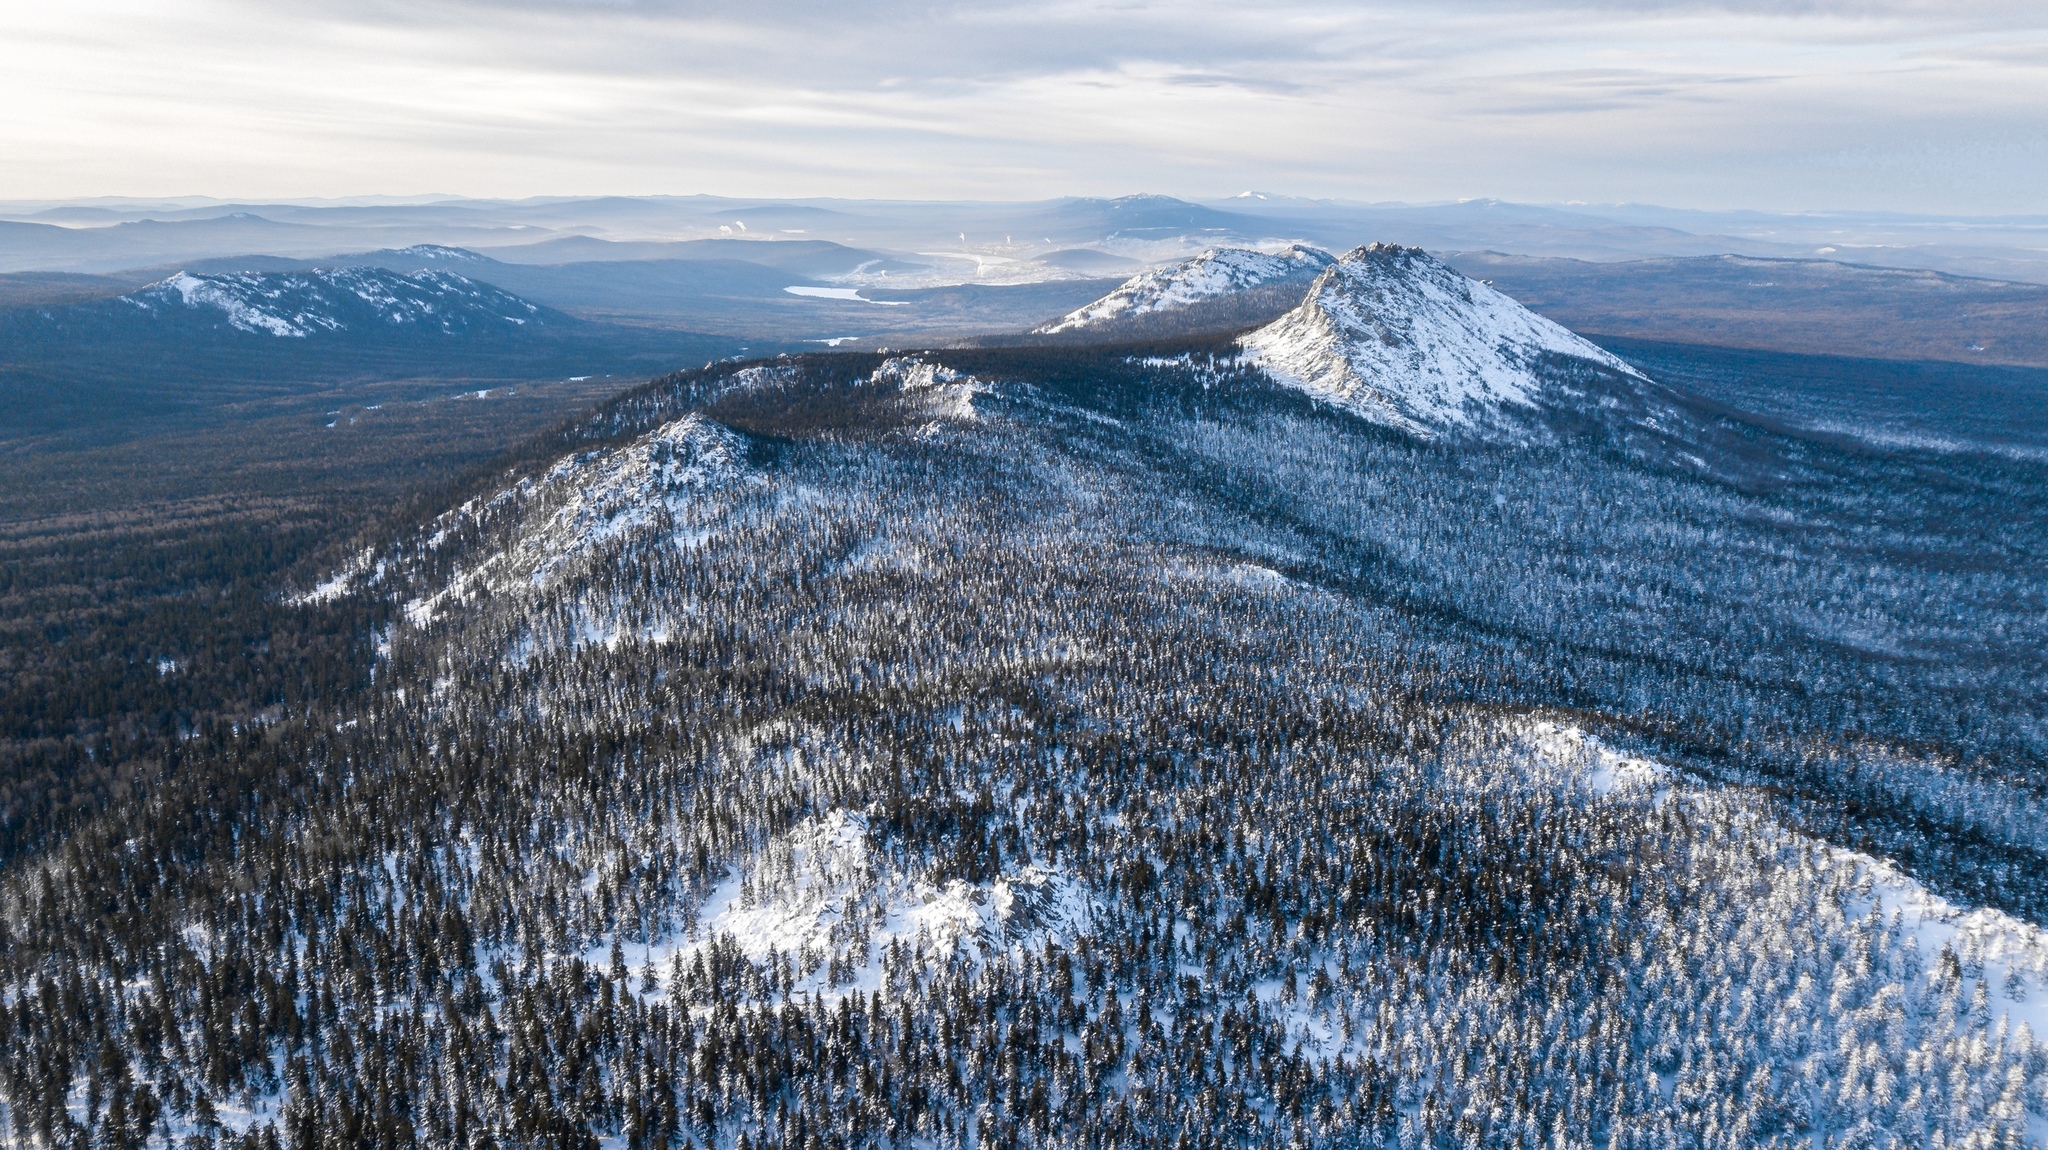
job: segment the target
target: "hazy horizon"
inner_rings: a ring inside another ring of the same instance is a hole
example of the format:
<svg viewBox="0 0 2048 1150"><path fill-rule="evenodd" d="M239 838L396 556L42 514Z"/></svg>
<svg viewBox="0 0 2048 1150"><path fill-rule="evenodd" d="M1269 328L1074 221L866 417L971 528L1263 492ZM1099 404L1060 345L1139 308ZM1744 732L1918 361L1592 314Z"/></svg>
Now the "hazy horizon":
<svg viewBox="0 0 2048 1150"><path fill-rule="evenodd" d="M1496 198L1522 203L1635 203L1696 210L1889 211L1966 216L2033 213L2048 166L2048 11L2011 1L1684 5L1630 1L1553 6L1506 0L1358 6L1296 2L1249 11L1229 4L871 5L856 9L789 0L732 11L696 2L446 1L406 6L195 0L167 7L94 0L70 6L0 6L0 146L14 161L0 171L0 201L206 194L265 201L358 195L373 187L433 187L474 199L550 194L672 194L706 188L736 197L1019 201L1149 190L1209 200L1249 189L1366 203Z"/></svg>
<svg viewBox="0 0 2048 1150"><path fill-rule="evenodd" d="M1364 199L1340 196L1310 196L1263 188L1216 194L1143 188L1103 194L1072 192L1025 198L990 196L932 197L928 196L740 195L720 190L627 192L601 190L477 196L458 192L366 192L295 196L268 196L202 192L150 194L111 192L77 196L0 199L0 215L11 216L64 207L103 207L133 210L183 210L238 206L285 206L310 208L411 207L460 202L525 206L610 200L698 200L771 203L832 203L911 206L923 204L1003 206L1158 197L1219 206L1254 195L1261 199L1372 209L1444 208L1477 203L1589 213L1638 210L1707 217L1856 217L2019 222L2048 222L2048 206L2032 211L1992 212L1951 212L1816 205L1798 208L1764 208L1738 203L1714 207L1688 207L1642 200L1517 200L1487 195L1432 199Z"/></svg>

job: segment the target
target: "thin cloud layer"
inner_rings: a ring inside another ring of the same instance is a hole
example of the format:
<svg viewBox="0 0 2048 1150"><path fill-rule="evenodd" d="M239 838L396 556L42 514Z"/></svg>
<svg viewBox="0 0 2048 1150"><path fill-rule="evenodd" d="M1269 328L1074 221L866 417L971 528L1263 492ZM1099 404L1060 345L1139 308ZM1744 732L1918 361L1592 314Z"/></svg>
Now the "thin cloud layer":
<svg viewBox="0 0 2048 1150"><path fill-rule="evenodd" d="M1863 207L1986 212L2031 210L2048 169L2048 14L2023 3L1603 4L920 4L539 2L374 4L95 0L53 7L12 0L0 8L1 198L126 194L336 195L375 189L501 194L590 191L1008 198L1148 189L1210 195L1251 187L1346 198L1630 199L1702 206Z"/></svg>

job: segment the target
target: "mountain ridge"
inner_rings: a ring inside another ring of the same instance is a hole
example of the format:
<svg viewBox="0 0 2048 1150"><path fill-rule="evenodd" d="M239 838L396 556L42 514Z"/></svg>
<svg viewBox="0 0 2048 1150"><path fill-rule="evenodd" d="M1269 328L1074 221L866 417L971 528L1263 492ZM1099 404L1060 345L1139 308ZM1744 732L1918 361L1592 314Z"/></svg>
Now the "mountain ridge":
<svg viewBox="0 0 2048 1150"><path fill-rule="evenodd" d="M2048 1077L2041 932L2048 840L2026 768L2044 761L2036 699L2042 519L1985 492L2039 492L2037 464L1843 448L1674 398L1673 423L1729 423L1786 478L1761 495L1619 449L1631 411L1583 406L1584 432L1537 451L1480 437L1390 434L1265 374L1219 337L1156 356L1126 344L806 355L680 371L618 396L352 545L357 558L296 608L360 639L360 687L179 742L179 767L0 881L0 1025L31 1054L0 1085L22 1128L125 1149L309 1150L389 1129L393 1147L1061 1150L1078 1145L1351 1150L1392 1145L1747 1146L1825 1141L2024 1143Z"/></svg>
<svg viewBox="0 0 2048 1150"><path fill-rule="evenodd" d="M1248 248L1211 248L1192 258L1166 267L1139 273L1100 299L1036 329L1033 333L1047 335L1103 327L1155 313L1183 310L1207 301L1271 284L1310 280L1333 260L1322 250L1297 243L1276 254Z"/></svg>
<svg viewBox="0 0 2048 1150"><path fill-rule="evenodd" d="M349 267L298 272L233 272L196 275L183 271L117 300L153 315L176 315L178 307L190 312L218 312L234 330L291 339L356 330L366 325L445 334L468 333L473 326L547 324L552 316L537 305L505 291L452 272L430 270L408 273L373 267Z"/></svg>

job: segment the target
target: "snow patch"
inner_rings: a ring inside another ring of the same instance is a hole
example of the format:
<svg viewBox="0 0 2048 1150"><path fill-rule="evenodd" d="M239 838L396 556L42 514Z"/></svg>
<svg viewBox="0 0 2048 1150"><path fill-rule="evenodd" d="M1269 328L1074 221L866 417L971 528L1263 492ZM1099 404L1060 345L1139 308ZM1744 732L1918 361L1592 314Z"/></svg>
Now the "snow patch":
<svg viewBox="0 0 2048 1150"><path fill-rule="evenodd" d="M309 606L334 601L349 593L359 581L374 583L381 579L386 564L376 559L374 550L365 548L332 576L305 593L289 597L287 601L293 606Z"/></svg>
<svg viewBox="0 0 2048 1150"><path fill-rule="evenodd" d="M1671 776L1669 769L1651 760L1625 755L1608 746L1597 737L1577 727L1539 720L1528 725L1523 733L1534 750L1553 763L1575 767L1583 772L1583 780L1593 793L1604 796L1618 791L1657 787L1668 782Z"/></svg>
<svg viewBox="0 0 2048 1150"><path fill-rule="evenodd" d="M1983 982L1993 1012L2005 1015L2009 1026L2025 1023L2034 1035L2048 1034L2048 930L1993 908L1964 908L1940 896L1887 860L1802 836L1816 847L1824 869L1847 868L1848 885L1860 893L1844 911L1851 920L1872 915L1896 926L1900 939L1910 941L1925 963L1919 977L1932 980L1942 976L1942 962L1934 961L1945 951L1955 956L1962 977ZM1663 763L1620 753L1578 727L1538 720L1524 725L1515 732L1550 763L1572 769L1595 795L1651 792L1661 798L1676 785L1676 773Z"/></svg>
<svg viewBox="0 0 2048 1150"><path fill-rule="evenodd" d="M2048 1035L2048 933L2036 925L1991 908L1964 908L1950 902L1905 874L1889 861L1839 847L1828 847L1827 854L1836 865L1852 867L1869 892L1857 911L1865 915L1872 910L1887 921L1897 916L1901 928L1925 958L1934 959L1945 950L1956 955L1964 976L1982 980L1995 1003L1993 1011L2005 1014L2012 1024L2026 1023L2034 1035ZM1929 962L1925 977L1940 976L1940 962Z"/></svg>
<svg viewBox="0 0 2048 1150"><path fill-rule="evenodd" d="M864 814L841 809L805 820L738 864L701 904L697 922L687 936L629 952L635 964L664 971L680 960L684 965L728 938L749 961L759 964L776 955L797 963L795 990L831 1000L857 989L871 995L884 985L883 955L895 942L930 963L959 957L976 966L1019 948L1030 950L1070 943L1090 928L1097 906L1087 889L1058 868L1026 863L985 884L902 873L873 843ZM596 962L609 952L599 946L588 957Z"/></svg>
<svg viewBox="0 0 2048 1150"><path fill-rule="evenodd" d="M241 330L266 333L281 337L302 338L309 334L310 328L266 310L251 300L246 292L236 292L228 282L214 278L203 278L181 272L164 283L177 293L184 307L196 309L210 307L223 312L231 326Z"/></svg>

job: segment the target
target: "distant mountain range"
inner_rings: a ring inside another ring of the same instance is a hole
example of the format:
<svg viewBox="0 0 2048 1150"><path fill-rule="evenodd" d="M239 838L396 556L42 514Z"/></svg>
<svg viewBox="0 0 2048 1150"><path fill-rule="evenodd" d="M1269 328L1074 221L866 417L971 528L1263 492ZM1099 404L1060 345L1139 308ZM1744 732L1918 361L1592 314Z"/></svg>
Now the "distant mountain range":
<svg viewBox="0 0 2048 1150"><path fill-rule="evenodd" d="M1870 212L1698 212L1628 204L1519 204L1487 199L1437 204L1362 203L1250 193L1224 200L1197 201L1154 195L1002 203L821 200L766 201L705 196L583 197L487 200L440 197L411 202L285 203L115 200L0 204L0 271L115 271L255 252L323 260L338 253L429 243L486 251L514 263L681 255L635 250L638 245L700 239L823 241L875 251L959 282L1000 282L1056 276L1066 264L1059 254L1084 249L1156 265L1215 246L1270 247L1298 241L1337 251L1373 241L1396 241L1440 251L1482 251L1605 261L1724 254L1787 258L1816 257L2048 283L2048 217L1942 218Z"/></svg>
<svg viewBox="0 0 2048 1150"><path fill-rule="evenodd" d="M864 348L923 346L1045 327L1106 294L1105 282L1170 268L1211 249L1276 253L1297 245L1334 252L1377 241L1427 248L1564 324L1604 334L1814 353L2048 365L2048 296L1980 278L2048 284L2048 216L1957 220L1878 213L1687 212L1640 205L1516 204L1487 199L1448 204L1364 204L1252 193L1200 202L1157 195L999 203L731 199L706 196L379 200L319 204L118 200L0 205L0 309L124 293L178 272L288 271L366 263L407 271L438 265L425 251L461 252L463 274L584 319L716 333L749 341L825 341ZM1232 293L1178 320L1219 331L1262 324L1300 301L1277 289ZM1727 260L1802 260L1830 291L1760 293ZM1173 329L1135 309L1111 327L1064 324L1058 338L1149 338ZM1949 275L1938 293L1898 269ZM788 288L831 288L799 299Z"/></svg>
<svg viewBox="0 0 2048 1150"><path fill-rule="evenodd" d="M1903 361L1930 360L2013 366L2048 366L2048 286L1810 259L1772 259L1727 255L1602 262L1481 252L1450 252L1441 260L1563 326L1600 337ZM1138 274L1096 300L1036 329L1035 335L1064 342L1172 338L1193 334L1240 332L1271 321L1297 305L1320 266L1303 253L1329 256L1297 244L1281 255L1223 247Z"/></svg>
<svg viewBox="0 0 2048 1150"><path fill-rule="evenodd" d="M1141 265L1097 253L1064 253L1071 264L1051 279L1004 283L936 283L932 264L908 264L881 253L823 241L710 240L616 244L580 236L497 252L520 260L505 260L467 249L425 244L336 255L313 260L283 255L224 256L108 274L37 272L0 274L0 309L63 305L123 294L181 272L201 275L298 272L349 267L377 267L399 272L451 270L587 320L711 332L748 341L865 340L868 346L1028 328L1098 296L1116 281L1092 277Z"/></svg>

